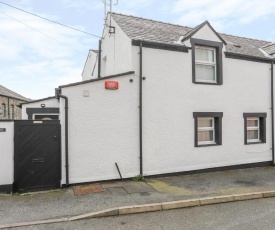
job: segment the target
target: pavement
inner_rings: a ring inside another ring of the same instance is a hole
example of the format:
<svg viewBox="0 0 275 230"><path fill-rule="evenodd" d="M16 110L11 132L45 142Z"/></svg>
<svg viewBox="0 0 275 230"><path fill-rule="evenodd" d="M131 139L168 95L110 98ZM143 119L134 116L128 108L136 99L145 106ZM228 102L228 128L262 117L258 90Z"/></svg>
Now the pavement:
<svg viewBox="0 0 275 230"><path fill-rule="evenodd" d="M88 218L154 211L160 211L170 209L204 205L260 198L271 197L275 197L275 167L261 167L257 168L242 169L187 175L153 178L147 178L143 181L138 182L130 180L111 182L105 182L89 185L96 186L93 193L85 195L75 195L73 186L65 189L38 193L20 194L8 195L0 194L0 229L19 226L27 226L37 224L63 222L78 220ZM85 186L83 184L81 192L85 191Z"/></svg>

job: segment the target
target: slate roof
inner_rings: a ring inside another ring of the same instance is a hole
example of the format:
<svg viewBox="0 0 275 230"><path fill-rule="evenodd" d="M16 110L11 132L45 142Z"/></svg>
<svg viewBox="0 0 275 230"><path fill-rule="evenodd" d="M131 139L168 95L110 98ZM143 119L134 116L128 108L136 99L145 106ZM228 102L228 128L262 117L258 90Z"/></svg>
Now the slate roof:
<svg viewBox="0 0 275 230"><path fill-rule="evenodd" d="M275 43L271 43L273 44L270 44L262 48L264 51L271 55L271 54L275 54Z"/></svg>
<svg viewBox="0 0 275 230"><path fill-rule="evenodd" d="M29 99L9 89L1 85L0 86L0 94L1 96L5 96L16 99L24 101L31 101L31 99Z"/></svg>
<svg viewBox="0 0 275 230"><path fill-rule="evenodd" d="M189 27L173 24L161 22L134 16L115 13L112 13L112 16L117 23L121 28L131 39L136 40L140 40L159 43L167 44L176 45L175 42L179 40L180 37L190 34L193 29ZM271 43L271 42L253 39L218 33L221 37L227 44L226 47L226 51L230 53L238 54L255 57L266 58L263 52L258 49Z"/></svg>

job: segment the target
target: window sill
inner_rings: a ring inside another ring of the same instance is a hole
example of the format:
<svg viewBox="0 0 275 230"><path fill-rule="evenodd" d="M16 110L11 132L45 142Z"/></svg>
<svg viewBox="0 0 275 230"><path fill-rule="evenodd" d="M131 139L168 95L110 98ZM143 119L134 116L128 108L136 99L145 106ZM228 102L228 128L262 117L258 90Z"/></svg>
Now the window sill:
<svg viewBox="0 0 275 230"><path fill-rule="evenodd" d="M221 144L214 143L212 144L198 144L194 146L196 147L204 147L217 146L221 146Z"/></svg>
<svg viewBox="0 0 275 230"><path fill-rule="evenodd" d="M259 141L257 142L248 142L244 144L246 145L259 144L265 144L266 142Z"/></svg>
<svg viewBox="0 0 275 230"><path fill-rule="evenodd" d="M192 83L196 84L200 84L213 85L223 85L221 83L209 82L200 82L196 81Z"/></svg>

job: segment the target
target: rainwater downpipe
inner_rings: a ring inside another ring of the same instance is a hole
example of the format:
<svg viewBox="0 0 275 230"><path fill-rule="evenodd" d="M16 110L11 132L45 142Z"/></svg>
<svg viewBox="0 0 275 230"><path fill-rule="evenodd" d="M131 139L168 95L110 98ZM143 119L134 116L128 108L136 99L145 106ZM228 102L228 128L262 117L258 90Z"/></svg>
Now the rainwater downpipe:
<svg viewBox="0 0 275 230"><path fill-rule="evenodd" d="M275 166L274 157L274 89L273 85L274 79L274 59L272 59L271 62L271 114L272 130L272 165Z"/></svg>
<svg viewBox="0 0 275 230"><path fill-rule="evenodd" d="M68 145L68 97L60 94L61 90L62 89L58 88L55 90L59 92L55 94L57 94L56 97L59 98L61 97L62 98L65 100L65 160L66 178L66 187L70 186L69 185L69 162Z"/></svg>
<svg viewBox="0 0 275 230"><path fill-rule="evenodd" d="M139 133L140 151L140 175L143 175L143 151L142 132L142 84L143 76L142 78L143 73L142 58L142 42L140 42L140 53L139 51L140 58L139 63L140 61L140 67L139 71L140 75L139 80Z"/></svg>
<svg viewBox="0 0 275 230"><path fill-rule="evenodd" d="M102 42L103 41L99 40L99 44L98 55L98 78L102 77L101 76L101 48Z"/></svg>

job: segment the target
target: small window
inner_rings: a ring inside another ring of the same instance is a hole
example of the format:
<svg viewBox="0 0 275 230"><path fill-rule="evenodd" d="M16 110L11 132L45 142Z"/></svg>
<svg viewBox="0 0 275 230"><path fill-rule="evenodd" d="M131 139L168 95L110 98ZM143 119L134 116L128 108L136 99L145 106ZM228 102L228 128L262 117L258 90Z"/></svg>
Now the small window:
<svg viewBox="0 0 275 230"><path fill-rule="evenodd" d="M259 142L260 140L260 133L259 118L256 118L250 117L248 118L247 119L247 141L250 142Z"/></svg>
<svg viewBox="0 0 275 230"><path fill-rule="evenodd" d="M199 117L198 120L198 143L199 145L204 144L215 144L215 137L214 132L215 134L214 123L214 118L205 118Z"/></svg>
<svg viewBox="0 0 275 230"><path fill-rule="evenodd" d="M195 147L208 146L217 145L221 145L222 143L222 119L223 113L221 112L195 112L194 111L193 116L195 120Z"/></svg>
<svg viewBox="0 0 275 230"><path fill-rule="evenodd" d="M213 84L220 85L223 83L222 68L222 51L223 43L192 38L190 40L192 47L192 79L193 83L202 84Z"/></svg>
<svg viewBox="0 0 275 230"><path fill-rule="evenodd" d="M244 132L245 140L245 144L265 143L266 141L266 113L244 113L244 128L245 128Z"/></svg>
<svg viewBox="0 0 275 230"><path fill-rule="evenodd" d="M59 115L51 114L40 114L36 115L35 113L34 118L34 120L57 120L59 119Z"/></svg>
<svg viewBox="0 0 275 230"><path fill-rule="evenodd" d="M216 52L214 48L209 48L200 46L196 46L195 49L195 63L196 81L199 82L206 82L215 83L217 82L216 77Z"/></svg>
<svg viewBox="0 0 275 230"><path fill-rule="evenodd" d="M6 104L3 102L0 106L0 115L4 117L6 117Z"/></svg>

